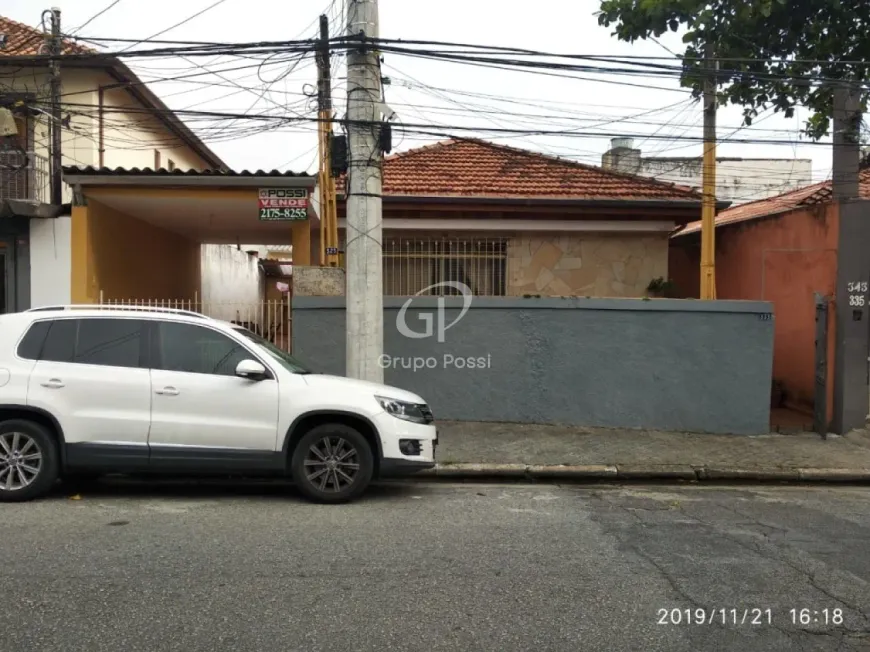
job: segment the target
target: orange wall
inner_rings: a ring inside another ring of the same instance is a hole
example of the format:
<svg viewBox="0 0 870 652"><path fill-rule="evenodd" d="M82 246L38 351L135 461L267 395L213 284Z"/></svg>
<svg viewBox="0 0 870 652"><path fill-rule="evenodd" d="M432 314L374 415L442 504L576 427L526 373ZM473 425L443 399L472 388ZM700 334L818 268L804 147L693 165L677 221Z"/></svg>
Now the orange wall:
<svg viewBox="0 0 870 652"><path fill-rule="evenodd" d="M119 212L90 198L88 202L88 232L96 297L101 289L105 300L150 299L192 299L200 289L200 244Z"/></svg>
<svg viewBox="0 0 870 652"><path fill-rule="evenodd" d="M720 228L716 232L716 275L718 299L755 300L771 301L774 305L775 333L773 374L785 387L790 403L812 406L815 387L815 292L833 297L836 283L838 216L835 204L792 211L778 216ZM698 298L700 254L698 234L671 239L669 259L669 272L679 297ZM829 379L833 366L833 352L829 349ZM829 342L833 341L833 321L830 321ZM829 382L829 409L831 403Z"/></svg>

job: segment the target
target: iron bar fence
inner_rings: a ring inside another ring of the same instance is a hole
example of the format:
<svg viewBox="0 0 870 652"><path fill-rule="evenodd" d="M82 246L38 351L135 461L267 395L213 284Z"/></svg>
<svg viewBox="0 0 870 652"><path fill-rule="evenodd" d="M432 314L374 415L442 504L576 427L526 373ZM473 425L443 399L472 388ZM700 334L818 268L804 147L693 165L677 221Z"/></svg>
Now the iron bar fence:
<svg viewBox="0 0 870 652"><path fill-rule="evenodd" d="M2 149L0 153L0 199L10 199L49 203L50 199L49 180L49 159L32 151L25 152L15 149Z"/></svg>
<svg viewBox="0 0 870 652"><path fill-rule="evenodd" d="M292 318L287 300L271 300L230 302L224 301L203 301L197 296L193 299L106 299L101 291L100 304L109 307L122 307L126 306L172 310L185 310L239 325L265 338L283 350L290 352L292 347Z"/></svg>

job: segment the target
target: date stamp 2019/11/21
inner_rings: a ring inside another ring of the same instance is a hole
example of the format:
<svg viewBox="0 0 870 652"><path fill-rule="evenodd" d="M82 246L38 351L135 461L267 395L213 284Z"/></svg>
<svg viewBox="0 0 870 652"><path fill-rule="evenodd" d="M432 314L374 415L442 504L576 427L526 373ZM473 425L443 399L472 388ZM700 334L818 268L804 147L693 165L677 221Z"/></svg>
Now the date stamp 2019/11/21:
<svg viewBox="0 0 870 652"><path fill-rule="evenodd" d="M805 627L810 625L825 626L834 626L843 625L844 615L842 608L823 608L819 609L801 608L792 608L778 618L771 608L707 608L697 607L695 608L661 608L656 611L657 625L696 625L753 626L773 625L778 620L777 624L788 624Z"/></svg>

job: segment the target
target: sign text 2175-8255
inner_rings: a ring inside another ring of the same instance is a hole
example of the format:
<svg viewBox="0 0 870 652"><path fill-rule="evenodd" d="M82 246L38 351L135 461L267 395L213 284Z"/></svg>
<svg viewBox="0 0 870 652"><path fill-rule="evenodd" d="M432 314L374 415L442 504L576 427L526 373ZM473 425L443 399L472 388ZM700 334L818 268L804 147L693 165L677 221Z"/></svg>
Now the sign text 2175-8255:
<svg viewBox="0 0 870 652"><path fill-rule="evenodd" d="M308 219L308 190L304 188L268 188L259 190L258 197L259 219L265 221L299 221Z"/></svg>

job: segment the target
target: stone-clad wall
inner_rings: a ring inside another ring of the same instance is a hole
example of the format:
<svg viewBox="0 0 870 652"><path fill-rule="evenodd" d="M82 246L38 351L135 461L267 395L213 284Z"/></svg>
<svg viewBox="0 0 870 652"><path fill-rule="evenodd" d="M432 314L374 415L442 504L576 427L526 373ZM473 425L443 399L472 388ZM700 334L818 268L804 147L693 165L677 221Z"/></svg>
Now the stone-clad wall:
<svg viewBox="0 0 870 652"><path fill-rule="evenodd" d="M659 277L668 277L668 234L638 234L622 233L610 235L587 233L560 234L516 234L508 243L508 294L512 296L532 295L551 296L634 297L644 297L650 280Z"/></svg>

